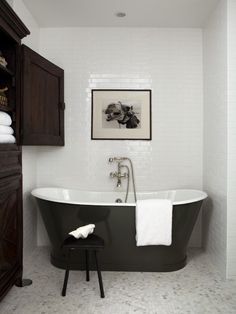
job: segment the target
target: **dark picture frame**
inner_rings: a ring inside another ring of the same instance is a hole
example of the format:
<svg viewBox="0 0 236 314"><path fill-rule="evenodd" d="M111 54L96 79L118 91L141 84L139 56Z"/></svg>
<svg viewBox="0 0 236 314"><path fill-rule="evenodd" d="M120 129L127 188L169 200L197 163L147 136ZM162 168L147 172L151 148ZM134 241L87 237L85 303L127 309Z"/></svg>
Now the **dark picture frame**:
<svg viewBox="0 0 236 314"><path fill-rule="evenodd" d="M91 89L91 140L152 140L152 122L151 117L152 95L152 91L149 89Z"/></svg>

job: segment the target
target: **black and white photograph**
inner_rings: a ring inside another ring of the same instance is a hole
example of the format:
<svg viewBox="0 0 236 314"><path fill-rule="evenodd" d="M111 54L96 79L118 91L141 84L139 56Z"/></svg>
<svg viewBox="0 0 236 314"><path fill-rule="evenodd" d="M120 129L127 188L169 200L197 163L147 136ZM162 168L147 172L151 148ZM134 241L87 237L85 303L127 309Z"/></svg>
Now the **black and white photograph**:
<svg viewBox="0 0 236 314"><path fill-rule="evenodd" d="M114 102L111 101L107 106L106 104L104 109L103 107L103 119L102 124L103 128L126 128L131 129L140 128L141 126L141 108L140 104L134 101L134 105L130 103L125 103L120 101Z"/></svg>
<svg viewBox="0 0 236 314"><path fill-rule="evenodd" d="M92 90L92 139L140 139L151 140L151 90Z"/></svg>

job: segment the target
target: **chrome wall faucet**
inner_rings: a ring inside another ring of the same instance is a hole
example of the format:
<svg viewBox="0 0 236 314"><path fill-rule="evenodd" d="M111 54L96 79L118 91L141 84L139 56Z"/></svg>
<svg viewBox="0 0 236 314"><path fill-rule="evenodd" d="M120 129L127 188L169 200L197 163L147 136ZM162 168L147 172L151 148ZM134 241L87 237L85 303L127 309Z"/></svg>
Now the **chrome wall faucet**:
<svg viewBox="0 0 236 314"><path fill-rule="evenodd" d="M129 175L128 172L126 173L127 172L123 173L121 171L122 167L126 167L122 165L121 166L121 161L118 161L118 170L115 172L111 172L110 175L111 178L117 178L117 187L121 187L121 179L124 178L128 178ZM111 162L114 160L110 161L110 159L113 159L111 158L110 157L109 162Z"/></svg>
<svg viewBox="0 0 236 314"><path fill-rule="evenodd" d="M135 203L137 201L136 190L135 184L134 175L133 165L131 159L126 157L110 157L109 159L109 163L116 162L117 162L118 168L116 172L111 172L110 175L111 178L117 178L117 186L118 188L121 187L121 180L122 178L126 178L128 179L127 183L127 187L126 192L125 202L127 202L129 190L130 176L130 170L131 167L131 172L133 187ZM125 161L128 161L130 165L130 168L127 165L124 165L121 163ZM125 168L127 172L122 173L122 168Z"/></svg>

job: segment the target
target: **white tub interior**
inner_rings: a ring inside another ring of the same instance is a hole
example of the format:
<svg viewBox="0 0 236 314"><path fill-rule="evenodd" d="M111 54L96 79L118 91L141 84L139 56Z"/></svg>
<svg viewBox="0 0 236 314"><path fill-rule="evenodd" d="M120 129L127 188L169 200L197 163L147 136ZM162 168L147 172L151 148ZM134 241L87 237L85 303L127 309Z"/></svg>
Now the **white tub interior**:
<svg viewBox="0 0 236 314"><path fill-rule="evenodd" d="M119 198L124 202L125 196L125 192L94 192L74 190L73 189L57 188L47 187L49 188L37 188L32 191L32 195L38 198L54 202L73 204L90 205L101 205L124 206L135 206L133 191L129 193L128 203L115 203L115 200ZM204 192L199 190L183 189L179 189L175 190L158 191L146 192L137 192L137 199L171 199L174 205L186 204L202 200L206 198L207 194Z"/></svg>

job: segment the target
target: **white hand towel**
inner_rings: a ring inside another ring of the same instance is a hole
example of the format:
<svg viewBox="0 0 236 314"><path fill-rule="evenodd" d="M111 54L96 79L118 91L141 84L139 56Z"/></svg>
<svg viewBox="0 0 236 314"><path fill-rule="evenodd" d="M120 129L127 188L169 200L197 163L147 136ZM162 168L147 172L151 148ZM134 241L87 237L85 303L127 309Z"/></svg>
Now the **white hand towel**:
<svg viewBox="0 0 236 314"><path fill-rule="evenodd" d="M86 225L78 228L77 229L70 232L69 235L71 235L78 239L81 238L87 238L88 235L93 233L95 226L94 224L88 224L90 225Z"/></svg>
<svg viewBox="0 0 236 314"><path fill-rule="evenodd" d="M14 131L10 126L0 125L0 134L8 134L12 135L14 132Z"/></svg>
<svg viewBox="0 0 236 314"><path fill-rule="evenodd" d="M13 135L7 134L0 134L0 143L15 143L16 141L15 137Z"/></svg>
<svg viewBox="0 0 236 314"><path fill-rule="evenodd" d="M5 113L7 112L0 111L0 125L10 126L12 124L12 120L9 114Z"/></svg>
<svg viewBox="0 0 236 314"><path fill-rule="evenodd" d="M136 206L136 246L159 245L164 245L169 246L172 242L172 214L173 208L171 200L165 199L150 199L146 200L138 200Z"/></svg>

